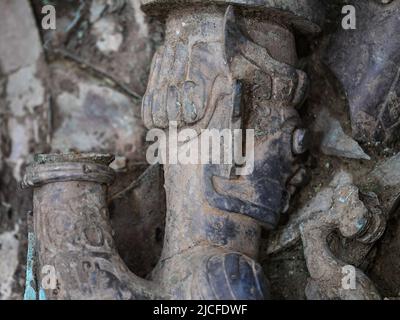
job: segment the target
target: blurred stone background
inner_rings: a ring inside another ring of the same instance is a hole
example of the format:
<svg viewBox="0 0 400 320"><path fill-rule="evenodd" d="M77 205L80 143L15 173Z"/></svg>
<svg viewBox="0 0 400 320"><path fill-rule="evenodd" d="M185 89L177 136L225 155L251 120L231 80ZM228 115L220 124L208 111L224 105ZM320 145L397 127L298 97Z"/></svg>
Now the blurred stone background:
<svg viewBox="0 0 400 320"><path fill-rule="evenodd" d="M117 156L113 166L119 176L109 192L111 217L118 249L131 270L144 278L156 263L162 248L165 204L161 167L148 167L145 160L145 132L140 113L141 97L145 92L152 55L163 39L163 25L142 14L139 0L0 0L0 295L0 299L22 299L27 241L26 215L31 208L31 192L18 188L24 169L35 153L78 151L112 152ZM332 240L336 254L344 260L359 266L374 280L385 297L397 297L400 293L400 225L397 212L392 210L400 190L400 159L397 146L381 149L366 145L361 146L349 136L350 128L346 102L334 79L329 78L321 57L325 54L325 45L337 27L336 13L342 1L330 1L331 16L325 32L314 40L299 38L299 50L303 67L311 75L312 87L309 99L301 112L305 122L313 129L316 137L330 136L334 131L338 138L333 140L321 139L313 149L308 164L312 174L311 183L296 197L291 213L295 211L315 195L342 168L354 174L356 183L363 189L377 192L385 209L393 212L385 237L373 248L365 252L362 247L342 241L337 237ZM308 275L300 241L279 250L269 248L271 235L265 234L260 253L260 260L271 281L274 299L305 299L304 289ZM55 31L41 29L42 7L47 4L55 5L58 25ZM373 170L386 173L387 179L383 181L364 179ZM323 132L327 128L333 131Z"/></svg>

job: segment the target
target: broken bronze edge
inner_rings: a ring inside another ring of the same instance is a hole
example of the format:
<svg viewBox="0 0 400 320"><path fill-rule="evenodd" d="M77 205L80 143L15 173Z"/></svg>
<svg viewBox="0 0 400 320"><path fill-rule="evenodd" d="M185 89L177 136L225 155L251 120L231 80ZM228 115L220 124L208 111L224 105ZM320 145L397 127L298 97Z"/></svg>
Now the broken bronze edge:
<svg viewBox="0 0 400 320"><path fill-rule="evenodd" d="M70 153L68 154L38 154L34 156L34 161L27 167L25 175L20 186L24 189L34 187L38 187L50 183L72 181L86 181L109 185L115 180L115 171L108 166L114 160L114 156L110 154L84 153Z"/></svg>
<svg viewBox="0 0 400 320"><path fill-rule="evenodd" d="M141 8L147 15L159 17L165 17L171 11L177 8L182 8L183 6L206 5L211 5L224 6L233 5L236 7L241 8L244 12L249 11L254 11L262 13L267 18L270 16L278 16L288 24L301 33L308 34L316 34L321 32L321 27L323 23L325 15L325 8L320 0L301 0L297 1L275 0L141 0L142 5Z"/></svg>

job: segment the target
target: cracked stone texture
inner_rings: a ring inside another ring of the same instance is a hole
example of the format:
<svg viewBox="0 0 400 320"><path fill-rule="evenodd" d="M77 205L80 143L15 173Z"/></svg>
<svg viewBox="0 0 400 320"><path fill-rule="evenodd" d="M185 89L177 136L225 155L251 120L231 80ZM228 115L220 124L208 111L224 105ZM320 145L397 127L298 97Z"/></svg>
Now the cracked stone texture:
<svg viewBox="0 0 400 320"><path fill-rule="evenodd" d="M133 97L131 93L143 95L146 87L148 71L157 40L162 35L155 24L147 20L135 0L94 0L84 2L84 9L79 12L80 1L57 1L55 5L60 17L57 22L58 27L56 32L42 31L43 38L57 48L68 52L79 60L57 55L51 56L48 62L51 76L52 110L52 131L51 148L53 152L62 151L92 151L116 154L116 159L111 166L117 170L117 178L109 191L110 198L128 188L119 198L110 201L111 222L114 228L117 247L123 259L136 274L146 276L155 265L161 250L164 220L163 195L159 196L157 190L163 188L157 174L148 177L134 189L130 190L129 186L143 172L147 165L145 158L145 132L140 113L141 100ZM79 21L69 32L65 33L72 21ZM35 1L36 14L40 14L40 2ZM92 66L102 70L101 74L95 71Z"/></svg>

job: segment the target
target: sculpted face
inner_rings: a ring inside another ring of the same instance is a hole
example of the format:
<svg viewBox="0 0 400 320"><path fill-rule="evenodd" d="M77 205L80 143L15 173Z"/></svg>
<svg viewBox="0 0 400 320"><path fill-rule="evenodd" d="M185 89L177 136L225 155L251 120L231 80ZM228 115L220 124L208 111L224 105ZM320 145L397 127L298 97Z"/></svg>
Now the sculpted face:
<svg viewBox="0 0 400 320"><path fill-rule="evenodd" d="M254 171L249 175L227 179L214 174L208 188L208 200L213 206L226 211L239 213L252 217L272 229L278 222L280 213L288 211L290 198L297 188L304 182L305 174L299 163L298 156L307 150L307 132L302 129L300 118L295 108L301 104L306 94L308 82L304 72L293 67L297 61L293 34L288 30L271 22L248 20L237 21L233 12L228 11L226 15L225 38L225 50L232 75L243 83L243 127L255 129ZM214 169L208 168L205 172L210 175Z"/></svg>
<svg viewBox="0 0 400 320"><path fill-rule="evenodd" d="M297 60L294 37L291 31L272 22L267 22L262 19L247 18L234 12L233 7L225 11L212 10L200 13L193 9L185 14L173 15L167 22L165 43L155 55L147 91L143 103L142 111L145 124L149 128L167 129L171 121L177 121L178 128L211 129L232 128L234 123L239 122L242 129L255 129L254 172L248 176L225 178L221 166L204 166L205 191L208 202L214 207L223 211L244 214L272 227L277 223L280 213L287 210L290 196L301 183L300 167L297 163L297 155L306 152L307 135L301 127L301 122L295 107L301 104L306 94L308 83L305 73L294 67ZM290 184L290 179L297 178L296 186ZM201 19L203 14L207 14L207 19Z"/></svg>

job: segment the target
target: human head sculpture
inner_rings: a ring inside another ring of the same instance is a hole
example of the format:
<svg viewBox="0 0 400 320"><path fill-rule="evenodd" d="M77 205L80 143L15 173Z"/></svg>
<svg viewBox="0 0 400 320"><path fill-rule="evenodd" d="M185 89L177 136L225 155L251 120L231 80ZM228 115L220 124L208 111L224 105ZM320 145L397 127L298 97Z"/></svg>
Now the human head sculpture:
<svg viewBox="0 0 400 320"><path fill-rule="evenodd" d="M298 177L304 177L304 170L298 165L298 156L306 151L308 136L302 126L296 108L300 106L307 93L308 81L305 73L296 68L297 58L294 32L313 33L318 32L323 9L317 1L309 0L292 2L271 0L244 1L240 0L222 1L160 1L144 0L142 8L146 12L166 20L166 35L164 45L159 48L154 58L147 91L143 100L142 111L143 120L148 128L168 129L170 121L178 122L178 129L193 128L200 134L202 129L249 128L255 130L256 140L255 144L254 173L246 177L234 177L233 170L224 166L203 166L207 198L211 205L221 210L247 215L272 228L277 224L281 211L287 211L290 195L301 183ZM252 196L246 195L246 189L251 190ZM295 183L290 185L291 177Z"/></svg>
<svg viewBox="0 0 400 320"><path fill-rule="evenodd" d="M166 21L165 41L154 56L147 89L142 106L142 117L147 128L169 130L171 120L176 123L179 131L195 129L199 138L205 129L253 129L255 137L253 164L253 171L247 175L236 175L237 164L164 164L165 187L167 196L167 215L164 247L161 259L152 276L170 291L173 296L186 299L260 299L268 297L268 291L261 267L256 263L261 226L271 229L277 225L281 213L288 210L290 197L304 181L305 173L301 166L301 155L307 151L308 136L302 125L297 110L305 99L308 83L306 74L297 68L297 58L294 31L313 33L318 32L319 2L310 0L292 2L282 1L201 1L143 0L143 11Z"/></svg>

